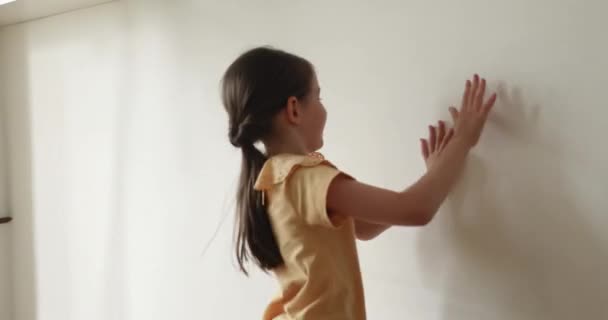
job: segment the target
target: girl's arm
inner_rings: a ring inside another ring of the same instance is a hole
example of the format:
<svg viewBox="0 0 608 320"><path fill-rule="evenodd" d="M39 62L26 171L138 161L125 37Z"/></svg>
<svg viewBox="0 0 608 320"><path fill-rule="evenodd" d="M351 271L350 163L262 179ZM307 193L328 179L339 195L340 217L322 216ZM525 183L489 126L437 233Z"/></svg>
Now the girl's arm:
<svg viewBox="0 0 608 320"><path fill-rule="evenodd" d="M363 220L355 220L355 228L356 236L358 240L363 240L365 241L373 239L382 233L391 226L387 225L367 222Z"/></svg>
<svg viewBox="0 0 608 320"><path fill-rule="evenodd" d="M439 158L432 168L406 191L397 192L369 185L341 176L336 177L332 182L328 190L327 205L330 212L340 213L352 216L355 220L359 220L377 224L412 226L426 225L430 221L448 193L461 171L469 148L463 143L454 138L445 148L443 157Z"/></svg>
<svg viewBox="0 0 608 320"><path fill-rule="evenodd" d="M433 161L438 155L441 150L443 150L453 135L453 130L449 130L446 134L446 130L444 122L440 121L438 127L430 126L429 140L422 140L422 154L428 168L432 165ZM373 239L390 227L390 225L373 223L367 222L363 220L355 220L355 228L357 239L366 241ZM432 143L429 146L429 141Z"/></svg>
<svg viewBox="0 0 608 320"><path fill-rule="evenodd" d="M425 225L429 223L456 181L462 170L469 151L478 141L488 114L497 98L495 94L483 104L483 99L485 91L485 80L480 80L476 74L473 83L467 81L461 109L450 108L455 125L452 133L446 134L441 132L441 122L439 135L444 142L437 144L436 130L432 127L429 140L422 140L422 147L427 163L428 171L415 183L403 192L396 192L376 187L355 181L342 176L336 177L332 182L328 191L327 202L328 211L352 216L354 219L373 224L394 225Z"/></svg>
<svg viewBox="0 0 608 320"><path fill-rule="evenodd" d="M445 128L445 124L443 121L439 121L439 127L429 126L429 140L433 142L432 146L436 146L431 149L427 140L423 140L422 147L422 156L423 156L428 168L438 153L445 148L445 147L450 140L455 131L451 130L446 133ZM380 224L368 222L364 220L355 220L355 231L358 240L371 240L378 236L392 226L389 224Z"/></svg>

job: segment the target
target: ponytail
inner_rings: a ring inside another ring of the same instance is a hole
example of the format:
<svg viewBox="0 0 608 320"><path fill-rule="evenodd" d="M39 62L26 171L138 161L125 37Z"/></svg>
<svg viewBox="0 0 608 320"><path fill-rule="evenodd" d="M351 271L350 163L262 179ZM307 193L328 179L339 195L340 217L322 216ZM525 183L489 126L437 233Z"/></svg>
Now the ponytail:
<svg viewBox="0 0 608 320"><path fill-rule="evenodd" d="M236 256L239 267L243 273L248 274L245 265L250 259L264 271L270 270L282 264L283 260L275 238L267 211L264 205L263 193L259 191L254 190L254 184L267 158L252 144L246 144L241 147L243 157L237 195L237 211L235 228L236 244Z"/></svg>
<svg viewBox="0 0 608 320"><path fill-rule="evenodd" d="M240 269L247 275L246 263L252 261L264 271L272 270L284 263L264 203L263 193L255 190L254 185L267 157L255 147L254 143L262 141L272 134L273 119L285 106L290 96L302 99L310 93L314 70L312 64L300 57L283 51L267 47L260 47L248 51L239 56L227 69L222 79L222 102L229 117L229 126L228 139L233 146L241 149L243 158L236 202L235 241L235 253Z"/></svg>

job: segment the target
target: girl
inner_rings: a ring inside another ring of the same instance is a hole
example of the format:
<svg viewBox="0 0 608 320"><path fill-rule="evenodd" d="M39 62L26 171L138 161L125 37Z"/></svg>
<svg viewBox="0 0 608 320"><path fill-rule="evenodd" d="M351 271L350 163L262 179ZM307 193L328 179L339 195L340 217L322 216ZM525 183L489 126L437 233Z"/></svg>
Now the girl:
<svg viewBox="0 0 608 320"><path fill-rule="evenodd" d="M467 81L460 109L449 107L455 127L448 130L441 120L437 126L429 126L429 138L420 140L427 171L417 182L402 192L396 192L361 183L339 170L316 151L323 147L323 133L327 114L320 97L320 90L313 65L305 59L283 51L264 47L245 52L230 65L222 78L222 100L229 117L229 138L232 145L242 150L243 159L237 197L237 212L235 230L236 257L242 271L247 274L246 263L252 261L264 271L272 271L280 284L281 294L267 306L263 319L365 319L364 295L355 242L355 238L362 240L373 239L392 225L409 226L422 226L429 223L461 173L468 152L478 141L488 114L496 99L495 93L484 102L485 80L475 75L472 81ZM265 145L263 153L255 145L258 141Z"/></svg>

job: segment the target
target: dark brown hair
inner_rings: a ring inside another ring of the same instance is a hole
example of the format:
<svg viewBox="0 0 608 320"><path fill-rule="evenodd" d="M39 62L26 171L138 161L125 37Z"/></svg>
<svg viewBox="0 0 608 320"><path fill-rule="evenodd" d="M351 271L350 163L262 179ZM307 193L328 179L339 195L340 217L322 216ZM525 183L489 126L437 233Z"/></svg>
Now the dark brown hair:
<svg viewBox="0 0 608 320"><path fill-rule="evenodd" d="M242 165L236 201L235 238L235 253L241 271L248 275L246 263L251 260L265 272L283 264L283 260L278 247L267 211L263 203L262 193L254 190L254 185L263 165L267 159L267 155L259 151L254 144L272 133L272 119L286 106L289 96L303 99L308 95L314 73L313 67L307 60L287 52L267 47L259 47L243 53L229 66L222 79L222 101L229 118L229 139L232 145L242 150Z"/></svg>

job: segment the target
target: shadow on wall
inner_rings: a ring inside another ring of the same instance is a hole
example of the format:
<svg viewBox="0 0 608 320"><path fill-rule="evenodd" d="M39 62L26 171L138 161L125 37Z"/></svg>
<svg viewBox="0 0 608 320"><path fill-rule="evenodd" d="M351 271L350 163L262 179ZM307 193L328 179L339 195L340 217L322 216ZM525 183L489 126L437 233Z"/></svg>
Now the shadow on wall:
<svg viewBox="0 0 608 320"><path fill-rule="evenodd" d="M0 29L1 54L0 58L2 86L1 103L3 121L5 121L6 150L8 157L8 205L13 221L9 224L12 232L12 246L10 258L12 262L12 300L13 312L12 320L33 320L38 318L36 309L37 303L33 230L34 232L32 199L31 147L31 114L28 60L27 26L16 25Z"/></svg>
<svg viewBox="0 0 608 320"><path fill-rule="evenodd" d="M603 275L608 266L607 245L594 235L590 224L584 220L590 216L590 212L583 212L577 203L577 196L585 190L573 190L567 173L577 168L564 162L564 149L554 141L559 141L558 132L545 137L538 131L540 105L527 104L518 88L507 89L503 83L498 85L500 101L496 107L495 114L487 129L494 135L470 156L463 178L445 203L441 213L420 235L419 245L422 267L428 277L424 281L439 291L443 299L443 319L468 319L472 318L549 320L584 319L602 319L608 316L608 278Z"/></svg>

